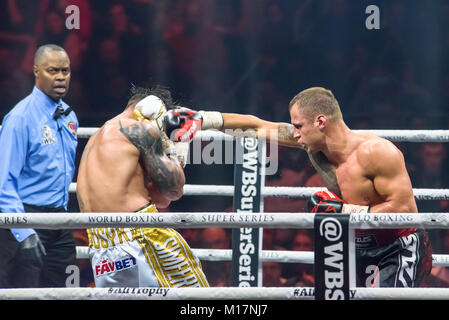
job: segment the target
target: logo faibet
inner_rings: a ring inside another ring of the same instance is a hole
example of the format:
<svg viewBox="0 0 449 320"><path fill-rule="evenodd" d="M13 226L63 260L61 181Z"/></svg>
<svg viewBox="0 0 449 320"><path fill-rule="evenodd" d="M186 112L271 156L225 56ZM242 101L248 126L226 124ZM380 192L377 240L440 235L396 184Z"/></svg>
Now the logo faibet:
<svg viewBox="0 0 449 320"><path fill-rule="evenodd" d="M102 259L100 263L96 265L95 266L95 274L96 276L100 276L111 273L115 271L122 271L133 267L136 266L136 259L133 257L126 257L126 258L116 261L112 262L110 261L106 258Z"/></svg>

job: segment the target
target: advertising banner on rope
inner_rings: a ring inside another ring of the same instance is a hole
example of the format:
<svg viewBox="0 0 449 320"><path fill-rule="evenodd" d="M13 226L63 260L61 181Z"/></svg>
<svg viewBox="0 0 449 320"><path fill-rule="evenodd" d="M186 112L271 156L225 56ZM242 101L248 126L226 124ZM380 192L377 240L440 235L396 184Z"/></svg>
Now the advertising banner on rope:
<svg viewBox="0 0 449 320"><path fill-rule="evenodd" d="M250 137L236 138L235 152L234 175L234 184L235 188L234 195L233 211L245 213L260 212L261 187L263 178L261 175L262 164L258 161L260 148L258 139ZM240 287L256 287L261 280L258 273L259 267L259 235L260 229L244 227L232 230L232 285Z"/></svg>
<svg viewBox="0 0 449 320"><path fill-rule="evenodd" d="M350 281L349 274L349 214L326 214L316 213L314 221L315 245L314 265L315 281L315 300L349 300Z"/></svg>

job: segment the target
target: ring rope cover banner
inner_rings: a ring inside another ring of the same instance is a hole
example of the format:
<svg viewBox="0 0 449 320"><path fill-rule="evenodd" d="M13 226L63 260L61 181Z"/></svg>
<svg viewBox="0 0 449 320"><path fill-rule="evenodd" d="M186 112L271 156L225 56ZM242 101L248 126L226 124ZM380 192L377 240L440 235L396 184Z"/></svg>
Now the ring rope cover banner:
<svg viewBox="0 0 449 320"><path fill-rule="evenodd" d="M234 201L233 206L234 212L250 213L253 212L260 212L260 206L262 178L260 173L261 169L261 165L259 155L259 147L257 138L245 137L236 140L236 146L234 170ZM259 253L260 249L259 242L259 228L252 228L244 227L232 230L232 285L240 287L254 287L258 286L260 280L258 275L259 263Z"/></svg>
<svg viewBox="0 0 449 320"><path fill-rule="evenodd" d="M315 214L314 224L315 242L314 268L315 276L315 300L349 300L350 281L349 276L349 246L348 242L349 236L349 214L320 214Z"/></svg>

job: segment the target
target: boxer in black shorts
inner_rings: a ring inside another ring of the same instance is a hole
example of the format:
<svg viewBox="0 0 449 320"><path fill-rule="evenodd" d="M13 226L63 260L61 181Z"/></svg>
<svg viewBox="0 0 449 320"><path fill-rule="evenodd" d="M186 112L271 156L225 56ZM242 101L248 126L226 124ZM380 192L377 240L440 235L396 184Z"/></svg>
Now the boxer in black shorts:
<svg viewBox="0 0 449 320"><path fill-rule="evenodd" d="M418 213L410 179L405 164L403 154L393 143L370 133L352 131L345 123L338 103L331 91L320 87L314 87L302 91L293 98L289 105L291 124L270 122L248 115L203 111L203 129L251 129L257 137L262 136L269 140L276 136L277 143L285 146L298 147L306 151L312 164L320 175L329 192L318 192L312 198L314 205L314 212L357 213ZM426 232L410 229L388 230L356 230L358 277L360 286L405 287L418 286L431 271L431 249Z"/></svg>
<svg viewBox="0 0 449 320"><path fill-rule="evenodd" d="M417 230L406 236L399 237L388 244L380 245L369 245L369 236L356 237L357 286L364 287L417 287L424 279L428 274L432 266L432 254L429 239L427 233L422 230Z"/></svg>

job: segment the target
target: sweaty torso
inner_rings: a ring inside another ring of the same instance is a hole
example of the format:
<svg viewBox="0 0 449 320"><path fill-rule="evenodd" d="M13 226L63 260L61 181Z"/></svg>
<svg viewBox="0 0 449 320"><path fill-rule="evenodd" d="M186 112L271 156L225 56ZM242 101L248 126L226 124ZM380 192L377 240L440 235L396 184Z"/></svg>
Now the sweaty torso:
<svg viewBox="0 0 449 320"><path fill-rule="evenodd" d="M345 203L369 206L371 211L373 206L379 205L381 206L389 200L390 195L382 195L376 188L374 180L377 175L375 170L371 170L366 164L366 150L375 144L389 148L391 147L390 143L370 134L353 133L353 146L347 154L345 160L337 165L331 164L324 155L323 153L309 154L311 161L328 189L341 197ZM357 236L369 236L371 240L371 244L384 245L393 241L399 237L407 235L414 231L414 229L392 229L378 230L368 229L364 230L360 229L355 231ZM409 212L415 212L416 208L413 197L413 193L411 192L402 198L401 202L408 205ZM385 159L372 157L368 154L369 159L372 164L385 162ZM405 169L399 174L400 179L395 181L408 181L408 176ZM401 212L399 207L391 206L388 212ZM393 185L398 182L390 180L385 183ZM365 153L362 157L361 153Z"/></svg>
<svg viewBox="0 0 449 320"><path fill-rule="evenodd" d="M149 203L149 197L143 181L143 172L139 162L139 156L136 147L132 145L120 131L119 119L116 117L105 123L89 140L84 150L79 167L79 171L77 179L77 194L81 212L132 212ZM125 125L128 122L134 120L122 119L121 123Z"/></svg>
<svg viewBox="0 0 449 320"><path fill-rule="evenodd" d="M348 154L345 161L337 165L331 165L322 152L314 154L309 154L310 160L322 179L328 189L341 197L347 203L373 206L385 200L376 192L373 181L373 177L369 175L359 161L358 152L361 144L378 138L370 135L358 134L354 142L354 146Z"/></svg>

